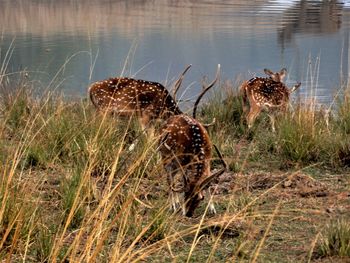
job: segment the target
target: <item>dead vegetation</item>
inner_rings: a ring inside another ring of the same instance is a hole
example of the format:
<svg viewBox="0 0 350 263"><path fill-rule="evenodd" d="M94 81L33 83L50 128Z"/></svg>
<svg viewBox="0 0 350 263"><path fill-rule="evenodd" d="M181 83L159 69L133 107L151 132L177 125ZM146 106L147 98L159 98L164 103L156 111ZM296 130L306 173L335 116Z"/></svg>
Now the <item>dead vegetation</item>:
<svg viewBox="0 0 350 263"><path fill-rule="evenodd" d="M339 240L348 240L337 231L326 231L325 225L337 230L332 222L341 218L343 223L339 229L345 229L350 219L350 174L348 168L338 163L304 163L312 159L289 159L288 166L280 163L286 163L286 155L279 159L278 152L282 140L269 142L271 134L265 131L264 138L268 143L262 143L259 139L262 133L263 125L249 135L237 121L237 132L243 132L239 141L224 128L210 136L223 148L225 158L230 164L230 171L219 176L211 187L218 214L208 214L206 204L201 204L190 219L170 211L167 182L154 143L141 136L136 151L128 151L133 135L139 132L138 127L130 122L120 122L112 118L97 116L92 107L84 102L65 102L59 99L36 101L27 98L28 94L22 92L15 96L22 103L12 103L1 112L0 133L0 260L14 262L84 261L113 262L226 262L230 261L247 262L344 262L349 258L338 253L345 246L332 246ZM216 156L212 161L214 171L220 169ZM324 247L325 254L318 253L323 244L331 244ZM265 145L274 145L271 149ZM321 154L317 158L326 158Z"/></svg>

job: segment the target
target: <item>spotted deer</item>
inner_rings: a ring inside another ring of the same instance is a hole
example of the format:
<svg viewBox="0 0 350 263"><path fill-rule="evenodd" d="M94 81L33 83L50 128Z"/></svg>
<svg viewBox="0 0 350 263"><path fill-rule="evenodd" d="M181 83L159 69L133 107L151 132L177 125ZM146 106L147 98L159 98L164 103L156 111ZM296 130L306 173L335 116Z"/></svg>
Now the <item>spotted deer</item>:
<svg viewBox="0 0 350 263"><path fill-rule="evenodd" d="M202 199L204 199L203 194L204 189L207 188L212 180L223 173L226 169L226 165L220 153L216 147L215 148L224 167L215 173L211 173L210 164L212 157L212 143L204 125L194 118L184 114L170 116L160 130L160 138L159 149L163 162L171 192L172 206L175 211L180 207L179 194L183 192L183 203L182 210L184 215L188 216L192 216L194 211ZM202 93L198 97L193 110L193 116L195 116L197 106L204 93L210 89L214 85L217 80L219 72L219 68L215 79L208 87L203 89ZM174 186L175 177L179 177L182 182L182 187L178 188ZM210 201L209 208L212 213L215 213L215 208Z"/></svg>
<svg viewBox="0 0 350 263"><path fill-rule="evenodd" d="M285 112L288 106L289 102L290 94L292 93L300 87L301 83L298 83L290 89L282 82L286 74L287 70L284 68L279 72L274 73L270 70L264 68L264 72L269 76L268 78L256 77L244 82L240 87L243 97L243 112L246 113L246 117L247 123L249 128L251 128L255 120L262 110L267 111L270 118L273 132L275 129L275 117L274 115L278 112ZM247 104L249 104L249 112L247 113L248 109Z"/></svg>
<svg viewBox="0 0 350 263"><path fill-rule="evenodd" d="M156 119L166 119L170 116L182 113L175 100L167 89L160 83L123 77L111 78L101 81L93 83L89 88L89 92L90 98L95 107L100 110L106 110L121 116L129 117L135 115L139 118L142 128L145 128ZM184 75L191 66L189 64L175 83L175 91L177 91L182 81Z"/></svg>

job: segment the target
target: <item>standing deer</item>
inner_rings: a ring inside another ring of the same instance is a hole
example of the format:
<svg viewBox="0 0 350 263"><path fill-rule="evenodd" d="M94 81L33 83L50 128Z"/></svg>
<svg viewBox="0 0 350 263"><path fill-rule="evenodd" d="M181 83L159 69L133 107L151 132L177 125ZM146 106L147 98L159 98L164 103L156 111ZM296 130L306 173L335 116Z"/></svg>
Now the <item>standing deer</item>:
<svg viewBox="0 0 350 263"><path fill-rule="evenodd" d="M273 132L275 129L275 113L279 111L285 112L289 103L290 94L296 90L300 87L301 83L297 84L290 89L282 82L287 72L285 68L284 68L279 72L274 73L270 70L264 68L264 72L269 76L268 78L256 77L244 82L240 87L243 97L243 112L247 113L247 104L249 104L249 112L246 116L247 123L249 128L251 128L256 118L262 110L267 110L270 118Z"/></svg>
<svg viewBox="0 0 350 263"><path fill-rule="evenodd" d="M210 167L210 163L212 156L212 144L208 134L204 126L194 118L197 106L204 93L210 89L216 83L218 76L220 67L218 67L216 78L208 87L204 89L197 99L193 111L193 117L183 114L175 115L168 118L165 124L160 130L160 141L159 148L171 190L172 207L176 211L179 205L179 193L183 193L184 197L183 214L187 216L192 216L194 211L203 198L203 190L208 187L209 183L215 178L223 173L226 169L226 165L218 149L215 147L224 166L224 168L215 173L211 174ZM174 189L174 183L175 177L179 174L182 179L183 187L179 189ZM215 208L211 202L208 207L212 213L215 213Z"/></svg>
<svg viewBox="0 0 350 263"><path fill-rule="evenodd" d="M95 107L100 110L107 110L120 116L125 116L129 117L135 115L139 118L143 130L151 122L157 119L167 119L169 116L182 113L175 100L164 86L160 84L160 83L121 77L122 78L112 78L102 81L93 83L89 88L89 92L90 98ZM192 65L188 65L175 84L175 92L177 91L181 84L184 75Z"/></svg>

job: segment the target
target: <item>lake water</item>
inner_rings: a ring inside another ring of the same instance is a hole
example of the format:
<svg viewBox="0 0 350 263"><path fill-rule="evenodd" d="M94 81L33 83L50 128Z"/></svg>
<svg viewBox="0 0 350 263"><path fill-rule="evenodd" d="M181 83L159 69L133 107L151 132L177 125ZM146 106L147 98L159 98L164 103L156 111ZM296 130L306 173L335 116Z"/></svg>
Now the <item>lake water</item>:
<svg viewBox="0 0 350 263"><path fill-rule="evenodd" d="M193 64L192 68L186 75L181 92L184 99L191 99L199 90L203 76L214 77L217 65L221 63L221 80L237 83L255 76L264 76L263 69L268 67L275 72L285 66L288 70L287 84L291 86L300 80L303 84L297 95L307 98L315 96L320 103L329 104L340 88L348 84L350 67L349 37L350 25L350 1L282 1L276 0L270 1L202 0L130 0L126 1L68 0L53 1L45 0L0 0L0 54L2 65L8 50L12 53L6 72L14 72L25 69L37 88L61 91L68 97L85 97L89 83L113 76L128 76L160 82L169 86L187 64Z"/></svg>

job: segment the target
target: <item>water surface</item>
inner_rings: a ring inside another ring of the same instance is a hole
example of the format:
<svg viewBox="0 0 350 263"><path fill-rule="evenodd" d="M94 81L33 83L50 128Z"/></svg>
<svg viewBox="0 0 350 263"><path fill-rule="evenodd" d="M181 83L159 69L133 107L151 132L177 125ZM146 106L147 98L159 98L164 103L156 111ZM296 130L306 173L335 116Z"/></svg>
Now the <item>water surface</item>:
<svg viewBox="0 0 350 263"><path fill-rule="evenodd" d="M305 98L315 96L319 102L329 104L341 86L345 85L349 79L350 47L349 43L350 19L350 1L250 1L208 0L204 1L192 0L131 0L126 1L68 0L53 1L35 0L0 0L1 60L13 42L13 51L8 68L9 73L26 69L31 79L36 80L36 87L61 91L68 97L85 97L89 83L113 76L131 76L159 82L168 85L187 64L193 64L185 79L182 91L188 90L182 97L190 100L199 90L203 76L214 77L217 64L221 64L221 80L236 83L256 75L263 76L263 68L269 68L274 71L286 67L289 73L287 82L290 86L301 80L302 86L297 94Z"/></svg>

